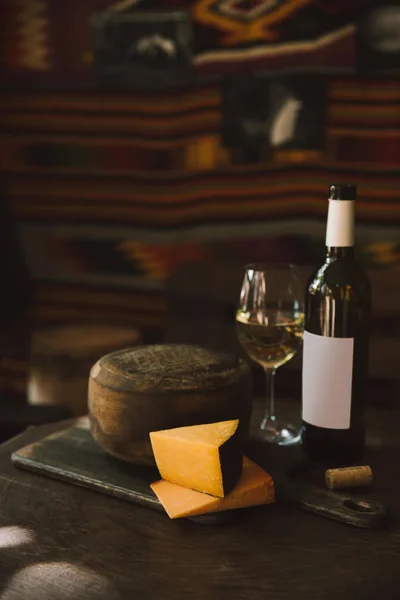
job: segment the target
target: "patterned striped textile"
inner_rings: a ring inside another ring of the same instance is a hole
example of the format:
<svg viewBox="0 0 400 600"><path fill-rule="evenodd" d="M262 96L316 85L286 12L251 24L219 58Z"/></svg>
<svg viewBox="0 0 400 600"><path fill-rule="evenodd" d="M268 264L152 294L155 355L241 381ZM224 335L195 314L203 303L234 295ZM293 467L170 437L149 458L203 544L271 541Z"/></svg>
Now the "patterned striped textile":
<svg viewBox="0 0 400 600"><path fill-rule="evenodd" d="M180 12L187 14L194 33L191 50L194 73L200 77L218 76L254 70L309 69L336 72L353 72L356 67L356 23L364 7L370 4L368 0L259 0L253 2L228 0L141 0L124 9L123 4L109 0L71 0L67 3L44 0L3 0L4 60L6 74L35 82L48 81L73 82L93 80L91 35L90 26L92 16L107 11L113 14L153 12L161 13Z"/></svg>
<svg viewBox="0 0 400 600"><path fill-rule="evenodd" d="M181 86L155 91L121 86L118 90L96 84L90 33L90 17L107 10L122 13L116 2L54 3L44 0L5 0L6 35L3 42L4 66L0 107L0 165L5 177L7 199L17 222L29 269L35 284L34 321L37 326L89 322L134 325L155 338L162 338L168 309L165 292L168 279L182 266L196 262L242 262L276 258L314 265L323 255L327 184L336 181L358 183L360 197L357 207L359 257L370 271L378 290L374 305L377 331L396 332L399 315L396 302L388 303L388 288L392 298L399 292L393 280L400 264L400 135L400 81L389 73L379 79L358 71L357 42L364 3L308 1L254 2L251 9L235 1L141 2L142 8L185 12L193 25L192 63L193 79ZM235 93L251 73L273 109L276 97L286 89L298 89L305 107L316 84L318 116L310 111L319 134L310 142L307 119L295 143L277 143L273 133L257 151L231 136L232 121L226 120L226 79ZM312 36L304 28L312 16L316 27ZM384 373L396 375L393 367ZM67 15L72 27L65 27Z"/></svg>

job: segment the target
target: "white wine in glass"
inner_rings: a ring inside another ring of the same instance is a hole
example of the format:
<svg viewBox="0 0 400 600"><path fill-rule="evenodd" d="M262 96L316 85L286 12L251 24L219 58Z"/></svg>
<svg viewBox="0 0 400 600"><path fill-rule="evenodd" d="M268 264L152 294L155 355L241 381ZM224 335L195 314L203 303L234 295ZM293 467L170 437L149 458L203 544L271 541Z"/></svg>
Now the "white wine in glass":
<svg viewBox="0 0 400 600"><path fill-rule="evenodd" d="M267 391L267 408L261 427L262 437L268 441L283 445L290 444L299 441L299 432L293 425L281 423L275 418L274 395L274 376L277 368L290 360L301 347L304 325L303 290L296 268L292 265L278 265L256 264L246 267L236 319L237 333L239 341L250 358L263 367L266 375Z"/></svg>

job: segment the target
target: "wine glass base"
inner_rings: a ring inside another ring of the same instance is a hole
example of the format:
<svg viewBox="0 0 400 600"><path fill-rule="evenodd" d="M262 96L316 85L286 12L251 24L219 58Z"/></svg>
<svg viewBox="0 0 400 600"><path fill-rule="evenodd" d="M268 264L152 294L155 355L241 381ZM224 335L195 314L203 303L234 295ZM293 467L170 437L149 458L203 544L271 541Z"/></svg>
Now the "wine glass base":
<svg viewBox="0 0 400 600"><path fill-rule="evenodd" d="M263 419L265 420L261 423L259 435L262 440L279 445L289 445L294 444L300 441L300 431L295 426L277 421L273 421L268 419Z"/></svg>

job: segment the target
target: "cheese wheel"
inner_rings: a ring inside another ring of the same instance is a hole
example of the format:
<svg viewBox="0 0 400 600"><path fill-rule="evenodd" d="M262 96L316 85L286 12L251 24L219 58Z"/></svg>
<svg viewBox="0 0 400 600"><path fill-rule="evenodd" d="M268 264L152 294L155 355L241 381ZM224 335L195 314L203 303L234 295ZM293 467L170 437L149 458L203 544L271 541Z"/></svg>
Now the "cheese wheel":
<svg viewBox="0 0 400 600"><path fill-rule="evenodd" d="M88 391L88 409L92 435L104 450L117 458L137 464L155 466L149 435L151 431L229 420L239 419L239 429L245 438L248 430L252 408L252 382L249 366L233 354L217 352L192 345L180 344L160 344L124 349L104 356L91 368Z"/></svg>
<svg viewBox="0 0 400 600"><path fill-rule="evenodd" d="M238 481L242 470L242 454L243 444L238 427L239 420L230 421L178 428L150 433L151 444L158 469L162 478L173 483L216 496L223 497L233 489Z"/></svg>
<svg viewBox="0 0 400 600"><path fill-rule="evenodd" d="M172 519L180 518L247 507L275 503L274 483L270 475L264 471L252 461L244 457L241 477L236 487L224 498L219 498L183 487L163 480L151 484L151 488L158 498L168 515Z"/></svg>

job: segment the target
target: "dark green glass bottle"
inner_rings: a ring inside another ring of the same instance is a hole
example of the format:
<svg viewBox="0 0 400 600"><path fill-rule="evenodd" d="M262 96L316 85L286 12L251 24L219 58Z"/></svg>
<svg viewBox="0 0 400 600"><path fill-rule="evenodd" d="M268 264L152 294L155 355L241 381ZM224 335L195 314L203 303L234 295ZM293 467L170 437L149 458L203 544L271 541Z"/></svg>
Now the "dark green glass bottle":
<svg viewBox="0 0 400 600"><path fill-rule="evenodd" d="M329 187L329 203L326 238L326 256L324 264L313 274L307 287L305 309L305 325L303 355L302 440L303 447L310 457L329 466L349 465L362 460L365 447L365 430L364 419L368 370L368 352L371 293L369 280L354 258L354 211L356 196L356 187L352 185L342 185L336 184Z"/></svg>

